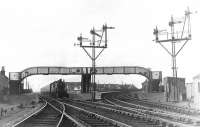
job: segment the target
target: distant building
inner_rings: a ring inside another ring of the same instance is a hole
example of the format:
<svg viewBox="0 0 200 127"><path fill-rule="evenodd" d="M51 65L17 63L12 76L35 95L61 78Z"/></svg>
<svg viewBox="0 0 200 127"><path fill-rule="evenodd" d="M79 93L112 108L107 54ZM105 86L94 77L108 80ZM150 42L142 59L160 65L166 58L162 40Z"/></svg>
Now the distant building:
<svg viewBox="0 0 200 127"><path fill-rule="evenodd" d="M81 82L65 82L65 84L67 87L67 91L70 92L80 92L81 90Z"/></svg>
<svg viewBox="0 0 200 127"><path fill-rule="evenodd" d="M162 82L162 80L160 79L154 79L150 81L146 79L142 84L142 89L144 93L160 92L162 92L162 90L160 90L160 85Z"/></svg>
<svg viewBox="0 0 200 127"><path fill-rule="evenodd" d="M192 100L196 106L197 105L200 106L200 74L196 76L193 78L193 81L192 90L191 90L193 94L192 96Z"/></svg>
<svg viewBox="0 0 200 127"><path fill-rule="evenodd" d="M0 94L7 94L9 89L9 80L7 76L5 74L5 68L6 67L2 66L0 74Z"/></svg>
<svg viewBox="0 0 200 127"><path fill-rule="evenodd" d="M193 83L186 83L186 92L187 100L192 100L192 99L194 96L194 88L192 87L194 87Z"/></svg>

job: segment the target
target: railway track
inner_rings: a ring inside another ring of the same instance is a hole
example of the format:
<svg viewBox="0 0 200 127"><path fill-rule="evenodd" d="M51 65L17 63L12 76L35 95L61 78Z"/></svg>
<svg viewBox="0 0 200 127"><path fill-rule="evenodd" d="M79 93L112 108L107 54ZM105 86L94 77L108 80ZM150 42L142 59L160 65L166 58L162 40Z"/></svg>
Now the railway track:
<svg viewBox="0 0 200 127"><path fill-rule="evenodd" d="M165 110L159 109L157 106L156 108L152 107L148 107L140 103L135 102L135 101L133 102L128 99L131 99L127 97L126 94L119 95L115 93L108 96L104 96L104 100L105 100L110 103L111 103L116 106L123 108L121 109L126 109L131 111L129 112L134 112L139 114L143 116L148 115L146 116L151 117L156 120L157 120L162 124L173 126L183 126L187 127L196 125L200 125L199 124L200 119L197 117L189 115L183 114L180 113L182 112L169 112Z"/></svg>
<svg viewBox="0 0 200 127"><path fill-rule="evenodd" d="M150 118L151 117L147 118L145 116L145 118L138 114L132 113L131 113L127 110L125 111L120 108L109 104L95 103L91 102L81 101L65 100L65 103L69 105L75 106L84 110L86 110L90 112L89 114L94 114L91 116L96 116L102 118L102 115L104 120L114 124L116 126L121 126L126 127L124 126L139 127L161 127L160 123ZM72 111L72 113L73 113L75 112L70 109L67 113ZM77 113L75 113L75 114L79 114ZM111 126L113 126L112 124Z"/></svg>
<svg viewBox="0 0 200 127"><path fill-rule="evenodd" d="M88 127L132 127L129 125L116 120L109 118L103 114L98 113L97 109L96 111L92 110L90 106L85 107L84 103L75 101L64 101L62 100L64 104L66 109L66 113L71 116L77 120L81 123Z"/></svg>
<svg viewBox="0 0 200 127"><path fill-rule="evenodd" d="M169 111L174 112L175 112L188 115L199 116L200 114L200 110L192 109L193 108L182 107L174 106L160 103L147 101L148 100L142 100L134 97L129 94L124 94L126 95L118 95L117 98L119 98L121 100L131 101L138 104L149 107L158 108Z"/></svg>
<svg viewBox="0 0 200 127"><path fill-rule="evenodd" d="M65 108L63 104L62 106L62 103L57 102L59 101L52 100L45 98L44 102L45 102L44 106L34 113L27 117L21 121L12 126L15 127L60 127L64 126L71 127L85 127L80 123L78 122L71 117L69 116L65 113Z"/></svg>
<svg viewBox="0 0 200 127"><path fill-rule="evenodd" d="M104 100L108 103L98 103L86 101L77 101L66 99L59 100L47 98L44 98L46 104L42 108L32 115L21 121L13 127L31 127L35 126L50 127L62 127L66 126L73 127L186 127L199 126L198 121L199 123L200 119L190 115L174 112L169 112L165 110L159 109L157 106L156 108L150 107L141 103L136 104L131 102L134 98L126 94L122 94L120 95L115 93L108 96L104 96Z"/></svg>

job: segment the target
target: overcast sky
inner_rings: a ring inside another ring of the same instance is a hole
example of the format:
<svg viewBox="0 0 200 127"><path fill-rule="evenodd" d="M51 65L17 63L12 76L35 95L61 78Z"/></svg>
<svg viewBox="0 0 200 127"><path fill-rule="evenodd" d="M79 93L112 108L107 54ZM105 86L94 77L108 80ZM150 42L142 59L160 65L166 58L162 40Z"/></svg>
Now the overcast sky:
<svg viewBox="0 0 200 127"><path fill-rule="evenodd" d="M116 30L110 30L108 34L109 41L108 43L108 47L99 58L97 61L97 66L140 66L150 68L155 71L162 71L164 76L172 76L171 62L171 58L159 45L152 41L154 39L153 30L157 24L161 28L167 28L170 17L172 14L176 17L180 17L184 15L184 12L188 6L192 12L199 11L199 0L123 0L16 0L0 0L0 60L0 66L5 66L7 72L18 72L26 68L34 66L66 66L70 67L77 66L91 66L91 61L81 48L73 46L77 41L77 37L82 33L85 37L90 37L89 31L92 27L101 28L104 23L116 27ZM199 73L200 73L200 62L199 58L200 50L199 51L200 43L199 35L200 21L200 14L199 13L191 15L192 31L192 38L177 58L178 74L179 77L186 77L186 82L191 82L193 77ZM132 75L130 76L105 76L97 77L100 82L119 82L137 83L146 79L139 76ZM49 76L31 76L29 81L33 88L36 90L54 80L61 77ZM80 77L64 76L66 80L78 79Z"/></svg>

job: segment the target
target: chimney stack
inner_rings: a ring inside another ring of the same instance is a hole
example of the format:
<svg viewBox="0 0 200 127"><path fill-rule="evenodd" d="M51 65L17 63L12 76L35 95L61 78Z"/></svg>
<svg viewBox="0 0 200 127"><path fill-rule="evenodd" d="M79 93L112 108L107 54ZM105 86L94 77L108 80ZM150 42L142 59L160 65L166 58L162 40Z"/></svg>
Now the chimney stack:
<svg viewBox="0 0 200 127"><path fill-rule="evenodd" d="M1 75L5 76L5 68L6 67L2 66L1 73Z"/></svg>

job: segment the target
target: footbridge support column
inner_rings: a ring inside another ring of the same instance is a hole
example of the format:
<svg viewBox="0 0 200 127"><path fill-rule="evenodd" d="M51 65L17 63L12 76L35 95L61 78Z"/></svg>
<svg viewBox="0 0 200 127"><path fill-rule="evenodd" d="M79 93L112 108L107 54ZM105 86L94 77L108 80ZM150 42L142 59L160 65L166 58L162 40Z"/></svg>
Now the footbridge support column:
<svg viewBox="0 0 200 127"><path fill-rule="evenodd" d="M82 74L81 81L81 93L89 93L91 88L90 89L91 85L91 74Z"/></svg>

